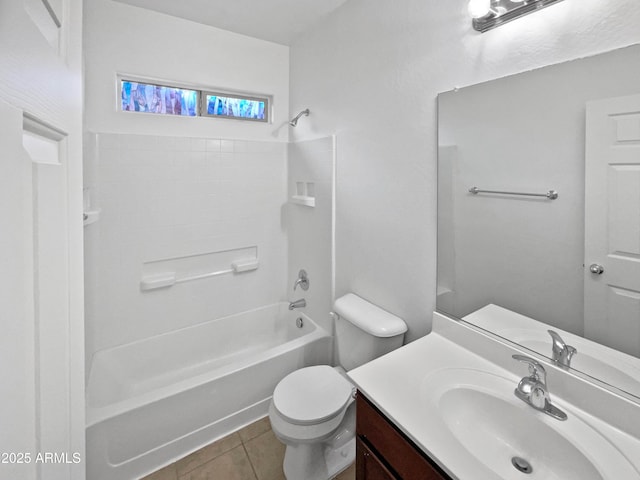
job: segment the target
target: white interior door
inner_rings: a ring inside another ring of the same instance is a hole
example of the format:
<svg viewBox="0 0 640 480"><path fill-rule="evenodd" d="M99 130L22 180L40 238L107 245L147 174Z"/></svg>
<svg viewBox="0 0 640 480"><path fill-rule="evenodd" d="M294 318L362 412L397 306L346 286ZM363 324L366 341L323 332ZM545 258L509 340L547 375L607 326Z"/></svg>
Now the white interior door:
<svg viewBox="0 0 640 480"><path fill-rule="evenodd" d="M0 415L0 452L33 452L35 448L35 358L34 345L32 269L30 216L30 173L31 167L22 148L22 111L0 101L0 148L2 152L0 167L0 241L2 256L0 267L0 304L3 330L0 336L0 404L2 408ZM35 465L20 465L16 463L8 463L0 465L0 478L35 478Z"/></svg>
<svg viewBox="0 0 640 480"><path fill-rule="evenodd" d="M84 410L82 236L82 166L81 149L82 121L81 60L81 0L0 0L0 326L0 479L43 480L84 480Z"/></svg>
<svg viewBox="0 0 640 480"><path fill-rule="evenodd" d="M594 101L587 104L585 210L585 275L584 279L585 307L585 336L598 342L633 355L640 356L640 95Z"/></svg>

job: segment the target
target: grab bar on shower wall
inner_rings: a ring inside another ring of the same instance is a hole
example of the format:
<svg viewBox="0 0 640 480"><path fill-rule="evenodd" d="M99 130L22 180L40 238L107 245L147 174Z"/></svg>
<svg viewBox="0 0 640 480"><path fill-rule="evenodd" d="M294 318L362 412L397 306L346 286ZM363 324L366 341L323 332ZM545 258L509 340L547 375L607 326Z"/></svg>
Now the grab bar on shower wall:
<svg viewBox="0 0 640 480"><path fill-rule="evenodd" d="M141 291L147 291L162 288L170 287L176 284L209 278L230 273L241 273L256 270L259 265L258 258L249 258L240 260L232 263L231 268L189 276L182 277L178 277L176 272L169 272L146 276L140 281L140 287Z"/></svg>
<svg viewBox="0 0 640 480"><path fill-rule="evenodd" d="M257 246L248 246L219 251L213 251L183 256L145 262L142 266L142 277L140 283L141 292L170 287L176 284L209 278L227 274L249 272L255 270L259 267Z"/></svg>
<svg viewBox="0 0 640 480"><path fill-rule="evenodd" d="M539 194L537 193L514 192L504 191L482 190L474 186L469 189L468 191L473 194L486 193L496 194L511 195L524 196L545 197L550 200L554 200L558 198L558 192L554 190L549 190L548 192Z"/></svg>

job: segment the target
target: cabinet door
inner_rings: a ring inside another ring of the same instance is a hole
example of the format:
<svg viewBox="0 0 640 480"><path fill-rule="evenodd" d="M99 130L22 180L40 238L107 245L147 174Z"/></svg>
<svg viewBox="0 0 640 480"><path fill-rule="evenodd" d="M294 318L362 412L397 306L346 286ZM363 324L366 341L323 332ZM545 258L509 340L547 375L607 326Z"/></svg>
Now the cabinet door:
<svg viewBox="0 0 640 480"><path fill-rule="evenodd" d="M356 442L357 453L356 460L356 480L395 480L398 478L393 474L387 468L373 452L357 437Z"/></svg>
<svg viewBox="0 0 640 480"><path fill-rule="evenodd" d="M389 476L376 477L368 476L366 471L357 479L368 480L372 478L411 480L450 480L448 476L425 454L421 451L360 392L358 392L356 403L356 429L358 440L362 441L363 445L374 452L378 459L384 459L384 465L389 465L390 469L384 468ZM366 459L368 465L370 456L362 459L358 458L360 462Z"/></svg>

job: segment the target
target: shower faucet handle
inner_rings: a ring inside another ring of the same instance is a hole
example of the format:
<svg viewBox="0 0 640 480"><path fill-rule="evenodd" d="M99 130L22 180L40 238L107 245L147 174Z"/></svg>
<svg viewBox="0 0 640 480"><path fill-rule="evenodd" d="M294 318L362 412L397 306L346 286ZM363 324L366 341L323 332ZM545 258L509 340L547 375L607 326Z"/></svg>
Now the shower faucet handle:
<svg viewBox="0 0 640 480"><path fill-rule="evenodd" d="M294 292L299 285L303 289L301 290L307 291L309 288L309 279L307 273L304 269L301 269L298 274L298 277L294 284L293 288Z"/></svg>

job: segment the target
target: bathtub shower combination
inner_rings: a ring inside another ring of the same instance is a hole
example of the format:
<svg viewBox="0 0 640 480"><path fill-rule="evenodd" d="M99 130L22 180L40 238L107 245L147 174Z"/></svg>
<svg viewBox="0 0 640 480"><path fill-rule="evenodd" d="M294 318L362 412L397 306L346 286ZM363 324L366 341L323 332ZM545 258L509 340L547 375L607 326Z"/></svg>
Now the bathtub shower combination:
<svg viewBox="0 0 640 480"><path fill-rule="evenodd" d="M332 337L303 313L289 310L286 303L278 303L101 351L95 354L91 362L87 392L87 476L93 480L130 479L138 478L246 425L267 414L270 399L275 387L281 379L294 370L307 366L330 363L332 356Z"/></svg>

